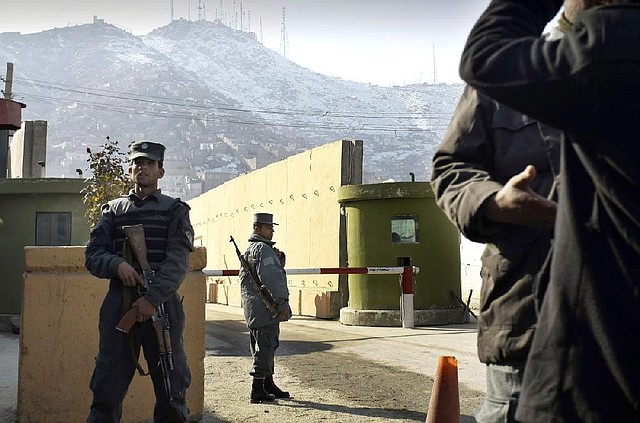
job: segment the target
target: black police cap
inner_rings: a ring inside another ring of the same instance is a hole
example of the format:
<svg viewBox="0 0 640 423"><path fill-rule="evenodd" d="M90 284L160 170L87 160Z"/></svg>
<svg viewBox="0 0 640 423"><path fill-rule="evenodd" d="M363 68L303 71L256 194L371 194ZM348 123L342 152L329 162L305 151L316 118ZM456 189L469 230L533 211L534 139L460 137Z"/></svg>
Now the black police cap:
<svg viewBox="0 0 640 423"><path fill-rule="evenodd" d="M159 162L164 160L164 156L165 146L159 143L148 141L142 140L140 141L134 141L129 147L129 160L132 161L139 157L146 157L154 161L158 161Z"/></svg>

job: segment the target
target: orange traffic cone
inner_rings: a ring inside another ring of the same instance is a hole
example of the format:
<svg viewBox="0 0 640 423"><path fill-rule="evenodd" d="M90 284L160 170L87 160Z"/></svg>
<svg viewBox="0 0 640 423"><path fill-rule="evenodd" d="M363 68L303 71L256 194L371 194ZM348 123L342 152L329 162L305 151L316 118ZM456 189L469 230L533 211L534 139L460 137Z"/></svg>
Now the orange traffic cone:
<svg viewBox="0 0 640 423"><path fill-rule="evenodd" d="M426 423L460 423L460 410L458 380L458 362L456 358L452 356L439 356L438 365L435 377L427 414Z"/></svg>

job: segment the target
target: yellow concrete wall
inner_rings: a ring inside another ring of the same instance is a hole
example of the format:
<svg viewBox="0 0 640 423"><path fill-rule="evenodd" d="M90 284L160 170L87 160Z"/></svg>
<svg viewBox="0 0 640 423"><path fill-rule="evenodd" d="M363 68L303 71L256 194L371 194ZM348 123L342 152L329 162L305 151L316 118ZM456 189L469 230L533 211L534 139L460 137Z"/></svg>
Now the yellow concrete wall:
<svg viewBox="0 0 640 423"><path fill-rule="evenodd" d="M85 421L92 398L89 384L98 348L98 330L99 310L108 287L108 280L94 278L84 268L84 246L72 247L25 247L25 267L20 344L18 393L18 421L22 423L64 423ZM186 321L184 340L193 382L187 393L188 404L193 416L202 415L204 404L205 307L206 279L201 270L206 266L206 250L198 247L190 256L190 271L179 291L184 298ZM123 407L123 423L152 421L155 399L150 378L135 374ZM146 361L142 357L141 363L146 370Z"/></svg>
<svg viewBox="0 0 640 423"><path fill-rule="evenodd" d="M349 163L352 158L345 151L352 141L338 141L301 153L229 181L188 202L191 207L191 221L194 227L197 245L205 246L207 250L207 267L211 269L239 269L239 262L229 238L233 235L242 253L246 247L248 237L252 231L252 217L255 212L273 212L276 223L274 238L277 248L284 250L287 256L286 268L331 267L340 267L340 227L341 223L340 206L337 200L337 191L342 184L361 183L361 155L359 166L352 170ZM297 289L306 292L300 296L310 300L292 302L293 313L319 317L337 317L340 307L334 303L338 300L339 280L337 275L308 275L304 276L289 276L289 286L293 296ZM208 295L216 302L240 306L238 277L220 278L210 278L209 281L225 285L213 288L215 295ZM307 304L299 307L295 304Z"/></svg>
<svg viewBox="0 0 640 423"><path fill-rule="evenodd" d="M339 301L338 294L336 291L331 291L321 288L302 288L290 287L290 306L294 315L312 315L319 318L331 318L335 317L335 310L331 307ZM236 284L231 285L222 283L209 283L208 288L207 301L214 303L239 307L241 306L241 296L239 286Z"/></svg>

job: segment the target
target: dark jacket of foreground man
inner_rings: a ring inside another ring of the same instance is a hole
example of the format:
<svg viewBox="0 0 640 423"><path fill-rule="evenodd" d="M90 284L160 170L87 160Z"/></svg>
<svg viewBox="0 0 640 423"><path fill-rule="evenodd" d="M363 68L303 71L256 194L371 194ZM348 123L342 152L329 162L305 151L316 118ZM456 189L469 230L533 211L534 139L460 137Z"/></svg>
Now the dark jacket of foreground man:
<svg viewBox="0 0 640 423"><path fill-rule="evenodd" d="M524 422L627 422L640 421L640 304L638 287L640 283L640 141L635 124L640 121L640 5L634 2L592 8L578 15L572 33L557 41L544 41L538 37L547 22L555 16L562 4L561 0L494 0L471 32L462 57L460 71L463 79L489 96L526 114L564 131L559 204L550 284L542 308L528 363L517 418Z"/></svg>
<svg viewBox="0 0 640 423"><path fill-rule="evenodd" d="M481 362L502 365L523 365L527 357L535 330L536 322L534 277L541 268L550 248L553 230L549 227L494 223L485 217L486 200L498 192L511 177L521 172L528 165L534 165L538 173L530 188L545 198L549 195L560 166L560 131L541 123L492 100L471 87L466 87L444 138L433 159L432 184L438 205L466 238L473 241L487 244L482 255L480 307L478 318L478 355Z"/></svg>

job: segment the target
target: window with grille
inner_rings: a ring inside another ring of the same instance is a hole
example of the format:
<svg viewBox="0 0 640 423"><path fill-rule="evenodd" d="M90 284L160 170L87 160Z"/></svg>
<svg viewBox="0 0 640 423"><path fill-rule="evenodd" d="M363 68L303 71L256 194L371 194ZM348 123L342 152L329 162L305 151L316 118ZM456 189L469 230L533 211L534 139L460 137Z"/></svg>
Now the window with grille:
<svg viewBox="0 0 640 423"><path fill-rule="evenodd" d="M36 212L36 246L67 246L71 244L71 212Z"/></svg>

